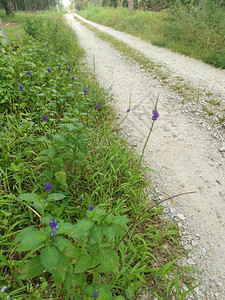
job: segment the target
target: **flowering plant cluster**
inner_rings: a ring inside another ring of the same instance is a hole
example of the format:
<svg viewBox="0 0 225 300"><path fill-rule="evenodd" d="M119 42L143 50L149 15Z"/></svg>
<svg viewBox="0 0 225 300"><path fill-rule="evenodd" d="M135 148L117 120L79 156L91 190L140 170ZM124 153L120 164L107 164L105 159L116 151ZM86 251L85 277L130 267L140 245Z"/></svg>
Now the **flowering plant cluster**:
<svg viewBox="0 0 225 300"><path fill-rule="evenodd" d="M123 236L127 227L126 225L129 219L123 216L116 216L111 213L107 213L102 209L92 204L86 212L86 217L80 220L74 225L61 219L55 219L49 214L39 220L48 227L37 229L33 227L28 227L22 230L16 237L15 242L18 243L17 251L27 251L39 249L40 253L33 257L25 264L21 270L19 278L23 280L39 276L45 271L53 275L64 284L67 291L67 295L75 295L79 297L84 293L92 299L112 299L112 293L108 284L101 284L98 282L103 280L103 274L118 273L120 264L118 254L114 246L117 238ZM41 202L45 201L35 194L24 194L19 197L27 201L35 200ZM84 274L89 270L94 270L95 276L95 280L90 284ZM63 195L53 194L48 196L48 202L52 199L63 199Z"/></svg>

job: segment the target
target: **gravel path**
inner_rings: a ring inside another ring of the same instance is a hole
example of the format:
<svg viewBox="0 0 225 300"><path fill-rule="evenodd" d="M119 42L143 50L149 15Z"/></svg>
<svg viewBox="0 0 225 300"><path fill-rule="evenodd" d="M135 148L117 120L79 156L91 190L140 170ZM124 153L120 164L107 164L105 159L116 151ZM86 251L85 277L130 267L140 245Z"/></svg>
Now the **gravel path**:
<svg viewBox="0 0 225 300"><path fill-rule="evenodd" d="M196 299L221 300L225 299L225 213L225 178L224 153L218 150L221 146L221 140L215 138L211 129L205 125L200 114L197 119L184 112L181 99L159 81L143 70L136 63L132 63L123 57L120 53L98 38L90 31L74 19L72 14L64 15L76 33L81 45L85 50L89 67L93 69L93 54L95 59L95 73L101 85L110 90L116 101L116 107L121 118L125 115L131 93L131 111L127 119L122 125L126 136L130 143L135 146L136 150L140 153L145 141L151 122L151 113L159 93L159 102L158 109L160 116L156 123L144 156L144 162L157 172L155 176L155 185L160 197L177 194L181 192L196 191L196 194L184 196L167 203L165 210L169 217L178 221L182 235L182 244L185 249L193 249L187 257L182 258L182 263L200 268L201 273L196 273L196 277L201 278L202 284L188 299ZM187 77L189 81L225 95L225 87L223 83L225 76L224 70L217 70L200 62L151 45L138 39L124 34L107 27L107 33L113 34L135 48L146 51L151 59L159 59L168 66L175 75ZM99 30L103 27L99 25L95 25ZM169 63L177 67L170 68ZM147 296L141 299L152 299ZM147 50L149 46L153 52Z"/></svg>

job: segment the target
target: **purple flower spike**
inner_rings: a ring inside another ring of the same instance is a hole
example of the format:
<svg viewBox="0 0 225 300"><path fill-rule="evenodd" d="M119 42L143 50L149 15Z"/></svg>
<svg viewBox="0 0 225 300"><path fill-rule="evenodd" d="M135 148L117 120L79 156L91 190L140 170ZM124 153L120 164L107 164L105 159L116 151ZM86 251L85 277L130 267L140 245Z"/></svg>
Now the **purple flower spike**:
<svg viewBox="0 0 225 300"><path fill-rule="evenodd" d="M59 223L59 221L57 218L55 223L53 219L50 219L50 220L49 224L52 229L52 231L50 235L50 238L53 238L55 233L58 231L58 227L57 223Z"/></svg>
<svg viewBox="0 0 225 300"><path fill-rule="evenodd" d="M158 110L153 110L152 113L152 120L155 121L156 121L159 116L158 112L156 111Z"/></svg>
<svg viewBox="0 0 225 300"><path fill-rule="evenodd" d="M29 71L25 72L30 76L31 76L31 72Z"/></svg>
<svg viewBox="0 0 225 300"><path fill-rule="evenodd" d="M131 108L127 109L127 113L129 113L131 109L129 109Z"/></svg>
<svg viewBox="0 0 225 300"><path fill-rule="evenodd" d="M47 115L45 113L42 117L43 120L46 121L47 121Z"/></svg>
<svg viewBox="0 0 225 300"><path fill-rule="evenodd" d="M47 68L47 70L50 74L51 73L51 69L49 68Z"/></svg>
<svg viewBox="0 0 225 300"><path fill-rule="evenodd" d="M73 84L77 85L77 82L76 82Z"/></svg>
<svg viewBox="0 0 225 300"><path fill-rule="evenodd" d="M94 299L98 299L97 298L99 294L99 292L94 292L93 295Z"/></svg>
<svg viewBox="0 0 225 300"><path fill-rule="evenodd" d="M91 204L89 208L90 211L91 209L91 212L94 208L94 205Z"/></svg>
<svg viewBox="0 0 225 300"><path fill-rule="evenodd" d="M99 107L99 105L97 103L95 107L97 110Z"/></svg>
<svg viewBox="0 0 225 300"><path fill-rule="evenodd" d="M75 79L73 75L72 77L72 81L76 80Z"/></svg>
<svg viewBox="0 0 225 300"><path fill-rule="evenodd" d="M47 46L49 46L47 42L46 45Z"/></svg>
<svg viewBox="0 0 225 300"><path fill-rule="evenodd" d="M19 84L19 89L22 90L23 90L23 85Z"/></svg>
<svg viewBox="0 0 225 300"><path fill-rule="evenodd" d="M87 94L88 90L85 88L83 88L84 95L85 94Z"/></svg>
<svg viewBox="0 0 225 300"><path fill-rule="evenodd" d="M69 73L71 70L70 66L67 70L68 70Z"/></svg>
<svg viewBox="0 0 225 300"><path fill-rule="evenodd" d="M51 190L52 188L52 183L51 185L48 181L45 185L44 189L47 190Z"/></svg>

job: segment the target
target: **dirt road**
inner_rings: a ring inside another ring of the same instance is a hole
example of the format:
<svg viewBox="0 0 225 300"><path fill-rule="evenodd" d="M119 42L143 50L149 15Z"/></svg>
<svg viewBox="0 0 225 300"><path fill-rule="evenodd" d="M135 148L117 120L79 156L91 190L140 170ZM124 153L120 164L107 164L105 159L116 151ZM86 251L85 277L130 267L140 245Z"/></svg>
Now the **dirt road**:
<svg viewBox="0 0 225 300"><path fill-rule="evenodd" d="M144 156L144 162L157 172L155 184L160 196L176 194L180 192L193 191L198 193L179 198L168 204L168 216L177 220L182 232L182 244L185 249L192 249L188 257L183 259L188 265L198 267L201 271L202 286L196 290L190 299L216 299L221 300L225 299L225 179L225 153L218 150L221 146L222 130L220 139L215 139L210 128L202 126L201 115L196 119L190 115L183 112L182 101L156 78L141 69L138 64L129 61L105 42L98 38L90 31L74 19L73 14L66 14L66 18L78 37L80 44L86 51L87 62L90 68L93 68L93 55L95 59L95 72L100 84L113 94L118 112L121 117L125 115L131 94L131 110L128 117L123 125L124 132L131 144L135 146L136 150L140 153L146 139L151 122L151 113L158 95L159 99L158 111L160 116L156 123ZM209 88L211 92L218 93L225 97L225 71L216 69L197 61L171 52L165 49L154 47L138 39L111 29L107 27L107 33L112 34L155 60L160 59L161 63L165 63L174 76L182 76L194 85L200 86L205 89ZM106 28L96 24L101 31Z"/></svg>

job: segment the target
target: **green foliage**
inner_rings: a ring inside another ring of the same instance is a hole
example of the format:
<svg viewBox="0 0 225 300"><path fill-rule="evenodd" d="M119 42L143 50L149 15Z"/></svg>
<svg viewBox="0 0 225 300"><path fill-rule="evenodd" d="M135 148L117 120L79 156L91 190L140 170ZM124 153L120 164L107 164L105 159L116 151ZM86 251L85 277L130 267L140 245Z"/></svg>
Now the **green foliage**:
<svg viewBox="0 0 225 300"><path fill-rule="evenodd" d="M153 43L168 47L175 51L179 51L185 54L187 54L200 59L217 67L225 68L225 53L224 49L225 43L225 8L220 6L220 4L209 1L207 2L200 2L198 6L192 5L192 4L184 6L175 6L168 11L168 16L162 30L163 35L159 39L153 40Z"/></svg>
<svg viewBox="0 0 225 300"><path fill-rule="evenodd" d="M30 279L38 276L42 273L44 269L66 285L68 276L72 276L72 282L76 280L77 274L82 274L82 278L86 278L85 271L94 269L95 278L92 282L92 287L104 277L102 273L118 273L120 264L117 252L114 248L115 240L124 232L125 226L129 219L122 216L115 216L112 214L108 214L102 209L96 207L91 211L87 211L87 218L83 218L74 225L67 223L67 231L62 220L59 221L59 227L65 228L56 231L55 236L51 237L49 227L42 228L38 230L33 227L27 227L18 234L15 240L16 243L20 243L17 247L16 251L28 251L42 248L40 254L32 258L22 266L20 279ZM72 293L79 297L85 293L89 294L90 288L87 279L82 281L82 285ZM114 238L108 237L105 229L109 227L114 227ZM98 291L102 297L106 295L100 284ZM104 285L107 289L107 293L111 294L109 285ZM47 227L51 217L43 219L42 221L48 220ZM26 194L21 198L28 198ZM66 233L66 236L61 235Z"/></svg>

